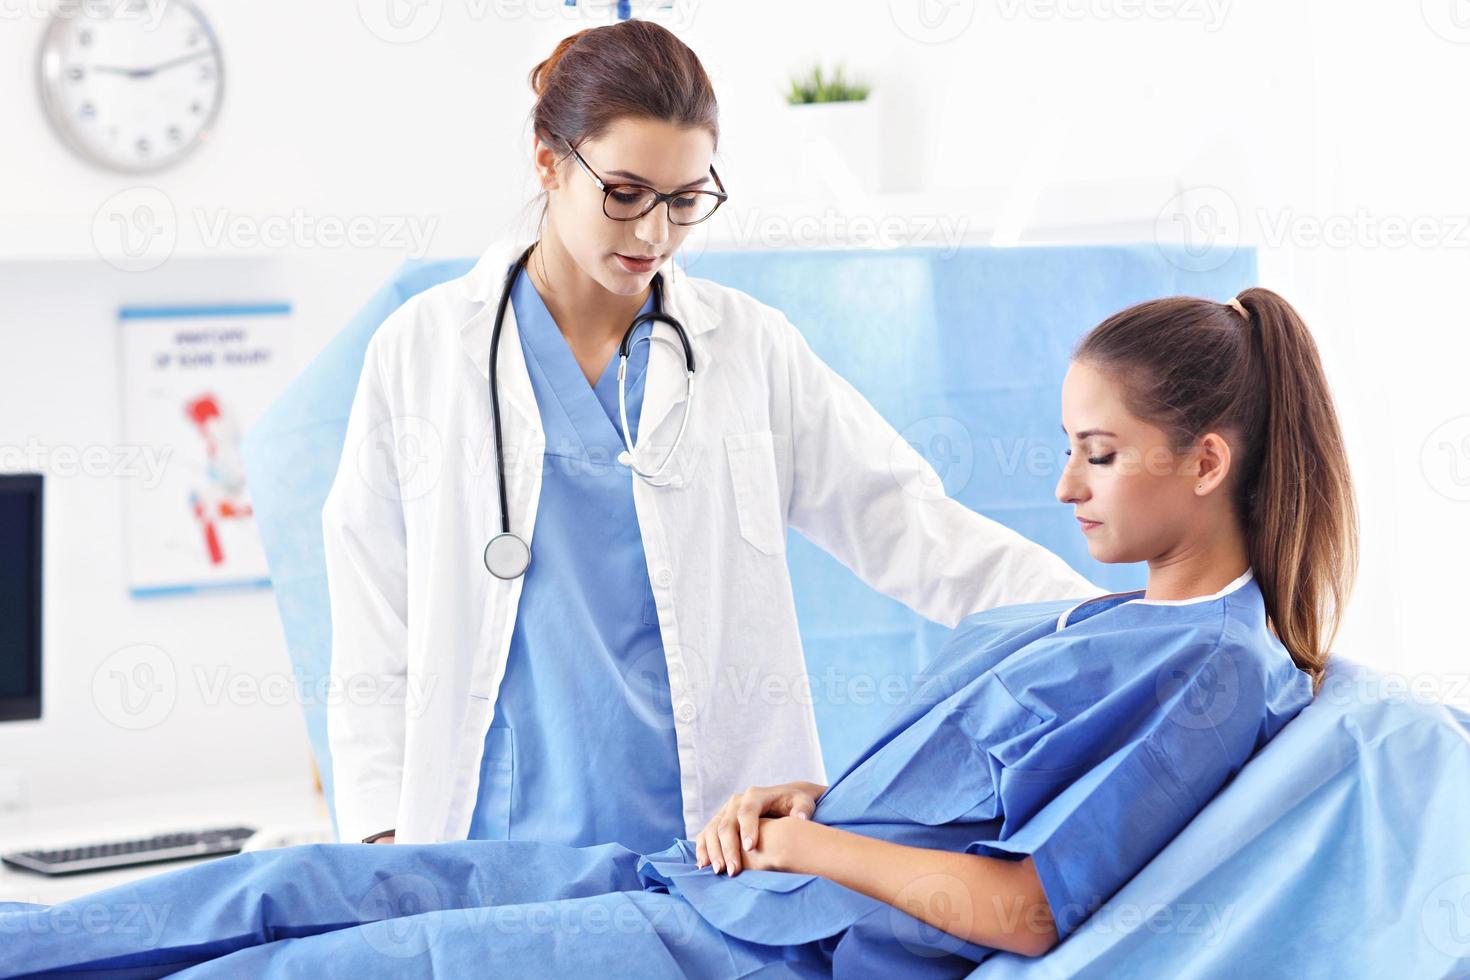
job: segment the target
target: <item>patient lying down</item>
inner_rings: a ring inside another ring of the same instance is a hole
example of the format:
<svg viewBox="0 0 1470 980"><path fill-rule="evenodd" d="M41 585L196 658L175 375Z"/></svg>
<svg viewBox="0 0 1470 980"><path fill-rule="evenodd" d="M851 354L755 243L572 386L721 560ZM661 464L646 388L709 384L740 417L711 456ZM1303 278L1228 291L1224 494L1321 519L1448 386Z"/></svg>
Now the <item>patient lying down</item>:
<svg viewBox="0 0 1470 980"><path fill-rule="evenodd" d="M647 856L616 845L584 848L510 841L467 841L422 845L314 845L249 853L139 880L56 906L0 905L0 975L77 970L140 976L380 975L827 976L963 976L997 949L1038 956L1074 931L1174 837L1248 759L1313 698L1356 560L1356 512L1339 427L1314 343L1294 310L1272 291L1252 288L1227 305L1183 297L1146 303L1113 316L1081 340L1063 385L1062 422L1070 446L1056 496L1074 509L1092 556L1107 563L1148 562L1148 586L1140 592L988 610L962 622L906 701L830 788L802 783L752 789L731 799L699 835Z"/></svg>

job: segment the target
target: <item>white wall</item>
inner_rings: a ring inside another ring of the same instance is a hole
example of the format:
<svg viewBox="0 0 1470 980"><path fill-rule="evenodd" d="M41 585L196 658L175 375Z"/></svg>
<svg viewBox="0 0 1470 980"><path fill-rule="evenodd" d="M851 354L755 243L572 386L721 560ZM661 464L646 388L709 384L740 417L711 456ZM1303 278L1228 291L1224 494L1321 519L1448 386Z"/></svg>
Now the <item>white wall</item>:
<svg viewBox="0 0 1470 980"><path fill-rule="evenodd" d="M759 248L803 216L958 216L968 241L1143 240L1184 230L1165 213L1180 190L1193 234L1209 236L1222 214L1225 234L1261 245L1262 281L1297 303L1317 332L1341 403L1365 519L1363 582L1339 649L1366 661L1459 687L1467 646L1451 622L1465 590L1470 504L1451 464L1470 470L1470 445L1452 420L1469 415L1465 289L1470 236L1455 220L1470 213L1463 173L1470 143L1457 102L1470 74L1470 30L1456 33L1446 0L1353 6L1316 0L869 0L847 3L702 0L685 6L681 34L705 60L720 94L724 132L718 164L735 199L709 232L714 239ZM347 250L312 237L292 247L210 247L198 221L226 215L253 229L299 212L312 221L367 216L385 236L401 218L432 228L428 254L467 255L525 222L529 197L526 72L580 21L565 17L559 0L442 0L437 28L415 44L389 44L365 27L360 5L205 1L226 55L226 105L214 140L179 168L142 181L100 172L75 159L51 134L35 98L34 57L45 22L18 0L0 0L0 133L0 444L109 445L118 438L115 309L124 302L287 297L298 307L297 362L315 354L404 253L402 244ZM123 737L79 696L112 650L147 642L167 650L183 676L219 664L265 673L289 670L270 593L137 601L127 599L116 481L76 476L48 481L46 719L0 727L0 757L29 772L34 803L172 785L181 777L222 783L307 766L304 730L295 706L209 702L197 686L185 686L167 723ZM837 172L821 186L782 96L788 72L836 57L877 84L888 192L866 194ZM123 273L100 259L91 229L114 195L146 185L163 193L178 235L172 258L151 272ZM1429 246L1375 244L1386 221L1427 220ZM1324 222L1352 225L1344 243L1316 247L1302 237ZM919 3L941 19L932 34L914 26ZM853 245L838 232L817 244Z"/></svg>

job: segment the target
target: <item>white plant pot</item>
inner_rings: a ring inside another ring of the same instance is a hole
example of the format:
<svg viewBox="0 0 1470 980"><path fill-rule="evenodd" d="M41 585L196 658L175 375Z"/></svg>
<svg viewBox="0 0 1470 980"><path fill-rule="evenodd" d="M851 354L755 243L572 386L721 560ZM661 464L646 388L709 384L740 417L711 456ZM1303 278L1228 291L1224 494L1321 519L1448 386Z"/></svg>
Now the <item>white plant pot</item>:
<svg viewBox="0 0 1470 980"><path fill-rule="evenodd" d="M854 189L869 193L881 192L883 166L878 107L871 93L862 101L790 105L794 132L799 143L800 183L806 192L835 192L839 195Z"/></svg>

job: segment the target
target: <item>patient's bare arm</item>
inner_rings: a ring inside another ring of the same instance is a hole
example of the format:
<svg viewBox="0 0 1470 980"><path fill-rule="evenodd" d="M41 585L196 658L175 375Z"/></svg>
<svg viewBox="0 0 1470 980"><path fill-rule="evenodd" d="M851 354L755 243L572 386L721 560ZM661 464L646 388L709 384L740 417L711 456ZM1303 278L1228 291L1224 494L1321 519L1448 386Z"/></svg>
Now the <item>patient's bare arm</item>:
<svg viewBox="0 0 1470 980"><path fill-rule="evenodd" d="M759 847L744 854L745 869L774 870L820 875L897 908L930 925L977 944L1029 956L1041 956L1057 943L1057 933L1041 883L1030 857L1015 861L963 853L905 846L863 836L807 820L778 818L761 820Z"/></svg>

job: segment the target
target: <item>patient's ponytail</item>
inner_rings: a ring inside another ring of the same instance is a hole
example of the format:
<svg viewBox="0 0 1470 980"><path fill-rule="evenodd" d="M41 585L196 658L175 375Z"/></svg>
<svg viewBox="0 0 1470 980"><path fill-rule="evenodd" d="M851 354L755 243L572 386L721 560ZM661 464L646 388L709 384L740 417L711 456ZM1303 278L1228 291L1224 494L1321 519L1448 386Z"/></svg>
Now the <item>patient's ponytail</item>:
<svg viewBox="0 0 1470 980"><path fill-rule="evenodd" d="M1232 500L1246 538L1249 559L1275 630L1298 667L1307 672L1318 690L1356 573L1358 545L1357 509L1342 435L1317 348L1303 320L1283 298L1268 289L1252 288L1227 305L1188 297L1143 303L1117 314L1085 336L1073 357L1109 371L1123 383L1131 412L1168 433L1176 451L1185 452L1210 430L1227 434L1239 466L1231 486Z"/></svg>
<svg viewBox="0 0 1470 980"><path fill-rule="evenodd" d="M1358 551L1357 513L1344 442L1316 345L1302 319L1284 299L1270 290L1255 287L1238 296L1259 347L1265 380L1266 408L1265 431L1250 499L1253 505L1247 524L1250 559L1279 636L1298 664L1312 675L1317 688L1356 574Z"/></svg>

